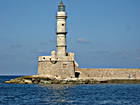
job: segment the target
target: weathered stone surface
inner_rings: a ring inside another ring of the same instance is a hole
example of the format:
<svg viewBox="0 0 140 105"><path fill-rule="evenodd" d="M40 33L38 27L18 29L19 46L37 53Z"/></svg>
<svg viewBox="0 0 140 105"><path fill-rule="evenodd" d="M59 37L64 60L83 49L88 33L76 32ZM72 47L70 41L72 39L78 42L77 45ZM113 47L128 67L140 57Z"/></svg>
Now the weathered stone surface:
<svg viewBox="0 0 140 105"><path fill-rule="evenodd" d="M86 69L82 68L84 69L80 68L77 68L76 71L77 72L79 73L79 78L92 78L98 80L105 80L109 79L107 80L118 79L140 79L140 69L114 69L116 68L109 69L111 68L107 69L102 69L104 68L100 69L88 69L84 68Z"/></svg>
<svg viewBox="0 0 140 105"><path fill-rule="evenodd" d="M42 77L38 76L34 77L35 76L31 76L29 77L21 77L13 79L9 81L5 81L5 83L9 83L20 84L45 84L43 85L48 84L103 84L110 83L108 84L113 83L120 83L118 84L125 83L138 83L136 84L140 83L140 79L107 79L101 80L97 79L99 80L93 79L80 79L74 78L76 79L69 79L71 78L67 79L58 79L54 78Z"/></svg>
<svg viewBox="0 0 140 105"><path fill-rule="evenodd" d="M61 78L74 78L75 76L75 66L76 68L74 58L73 56L55 57L58 59L56 61L52 61L50 58L48 61L48 57L45 58L44 55L42 58L40 55L38 65L38 74L41 75L45 75L49 77L53 77L56 78L54 77ZM53 57L49 57L51 58Z"/></svg>

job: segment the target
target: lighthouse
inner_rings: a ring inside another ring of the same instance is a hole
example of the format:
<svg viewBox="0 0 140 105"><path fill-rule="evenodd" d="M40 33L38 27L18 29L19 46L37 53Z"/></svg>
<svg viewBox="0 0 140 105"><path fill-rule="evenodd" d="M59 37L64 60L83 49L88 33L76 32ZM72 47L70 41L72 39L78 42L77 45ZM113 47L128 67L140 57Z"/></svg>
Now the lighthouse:
<svg viewBox="0 0 140 105"><path fill-rule="evenodd" d="M75 70L78 66L78 65L75 61L74 57L74 53L68 52L67 51L66 34L67 36L66 23L67 23L66 21L67 17L66 8L64 4L61 0L58 5L58 8L56 16L56 47L56 51L52 51L51 54L51 56L39 56L38 61L38 75L47 77L58 78L75 78Z"/></svg>
<svg viewBox="0 0 140 105"><path fill-rule="evenodd" d="M57 38L57 47L56 45L57 49L57 54L58 58L60 56L66 56L67 50L66 52L67 48L66 41L66 35L67 33L66 28L66 24L67 14L65 8L65 6L61 0L58 6L58 10L56 18L57 20L57 28L56 32Z"/></svg>

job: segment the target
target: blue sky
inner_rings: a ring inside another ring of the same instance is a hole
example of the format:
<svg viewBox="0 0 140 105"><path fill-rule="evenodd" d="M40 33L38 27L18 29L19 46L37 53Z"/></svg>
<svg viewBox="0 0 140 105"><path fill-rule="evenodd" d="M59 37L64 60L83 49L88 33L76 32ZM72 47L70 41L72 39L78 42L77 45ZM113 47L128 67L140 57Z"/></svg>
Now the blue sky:
<svg viewBox="0 0 140 105"><path fill-rule="evenodd" d="M68 16L68 23L67 27L68 31L67 39L68 49L69 52L75 52L76 60L82 68L136 68L140 68L140 5L140 0L63 0L67 8ZM38 56L45 55L50 55L51 50L54 50L56 45L56 37L55 33L56 23L55 15L57 10L58 0L0 0L0 75L7 74L20 74L29 75L37 73L37 60Z"/></svg>

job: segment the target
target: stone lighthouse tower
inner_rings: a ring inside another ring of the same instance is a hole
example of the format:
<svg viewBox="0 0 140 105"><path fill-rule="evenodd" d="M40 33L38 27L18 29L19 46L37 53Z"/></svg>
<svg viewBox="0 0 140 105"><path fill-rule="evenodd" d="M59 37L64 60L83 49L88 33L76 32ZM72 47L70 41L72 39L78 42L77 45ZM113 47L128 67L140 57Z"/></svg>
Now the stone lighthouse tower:
<svg viewBox="0 0 140 105"><path fill-rule="evenodd" d="M58 9L56 17L57 26L56 33L57 42L56 47L56 51L52 51L51 54L51 56L39 56L38 61L38 75L51 77L54 78L74 78L75 76L75 70L77 67L78 66L74 59L74 53L69 53L67 52L66 35L67 33L66 28L66 24L67 14L65 8L65 6L61 0L58 6Z"/></svg>
<svg viewBox="0 0 140 105"><path fill-rule="evenodd" d="M57 56L66 56L66 52L67 54L66 49L67 49L66 42L66 33L67 35L66 28L66 23L67 15L65 10L65 6L62 1L59 3L57 15L56 17L57 19L57 33L56 31L57 37Z"/></svg>

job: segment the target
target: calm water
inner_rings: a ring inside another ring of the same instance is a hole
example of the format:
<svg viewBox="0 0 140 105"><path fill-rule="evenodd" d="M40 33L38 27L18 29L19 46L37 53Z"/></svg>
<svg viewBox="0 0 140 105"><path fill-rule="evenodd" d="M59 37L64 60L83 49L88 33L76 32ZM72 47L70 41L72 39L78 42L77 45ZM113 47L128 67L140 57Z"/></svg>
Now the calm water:
<svg viewBox="0 0 140 105"><path fill-rule="evenodd" d="M1 83L4 81L11 78L15 78L12 76L0 76L0 105L140 105L140 86L139 84L131 85L133 84L117 85L92 85L48 85L44 86L40 85L32 85L12 84L7 84Z"/></svg>

